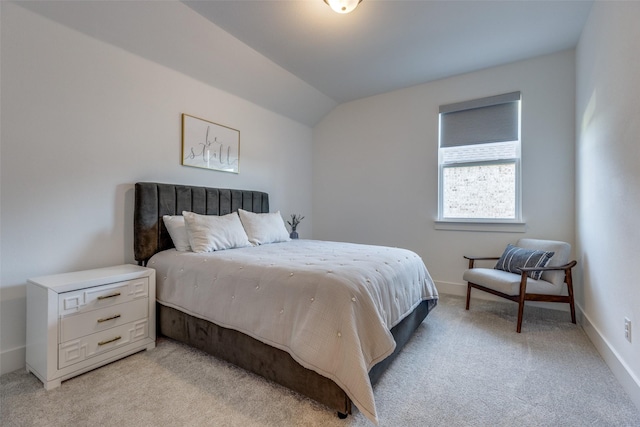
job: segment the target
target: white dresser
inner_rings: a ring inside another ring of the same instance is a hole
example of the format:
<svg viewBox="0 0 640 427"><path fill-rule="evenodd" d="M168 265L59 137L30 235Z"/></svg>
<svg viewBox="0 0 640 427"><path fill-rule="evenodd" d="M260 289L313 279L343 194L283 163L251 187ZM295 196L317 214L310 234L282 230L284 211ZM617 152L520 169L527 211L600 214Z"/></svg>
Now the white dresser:
<svg viewBox="0 0 640 427"><path fill-rule="evenodd" d="M60 386L62 381L139 351L154 348L156 335L155 314L155 270L134 265L117 266L34 278L29 280L27 286L27 321L26 370L36 375L43 383L46 390Z"/></svg>

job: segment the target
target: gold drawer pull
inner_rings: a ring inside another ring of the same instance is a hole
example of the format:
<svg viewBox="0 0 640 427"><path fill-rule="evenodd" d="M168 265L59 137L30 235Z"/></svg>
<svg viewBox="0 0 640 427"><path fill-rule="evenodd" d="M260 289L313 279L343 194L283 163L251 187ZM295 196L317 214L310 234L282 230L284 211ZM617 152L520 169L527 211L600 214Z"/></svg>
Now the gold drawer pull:
<svg viewBox="0 0 640 427"><path fill-rule="evenodd" d="M98 345L98 346L102 346L112 342L114 342L121 339L121 336L118 336L109 340L99 342Z"/></svg>
<svg viewBox="0 0 640 427"><path fill-rule="evenodd" d="M98 323L102 323L107 321L116 319L121 317L120 313L115 315L107 318L102 318L97 320Z"/></svg>
<svg viewBox="0 0 640 427"><path fill-rule="evenodd" d="M108 295L98 296L98 298L96 299L101 300L116 297L121 295L121 293L119 292L116 293Z"/></svg>

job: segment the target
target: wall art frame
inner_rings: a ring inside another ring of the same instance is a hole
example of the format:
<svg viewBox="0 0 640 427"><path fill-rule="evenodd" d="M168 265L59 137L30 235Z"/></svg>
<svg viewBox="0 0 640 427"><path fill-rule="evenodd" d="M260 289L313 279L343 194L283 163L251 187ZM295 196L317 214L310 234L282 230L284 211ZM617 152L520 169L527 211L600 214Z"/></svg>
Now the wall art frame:
<svg viewBox="0 0 640 427"><path fill-rule="evenodd" d="M182 165L226 172L239 173L240 137L240 131L223 125L182 113Z"/></svg>

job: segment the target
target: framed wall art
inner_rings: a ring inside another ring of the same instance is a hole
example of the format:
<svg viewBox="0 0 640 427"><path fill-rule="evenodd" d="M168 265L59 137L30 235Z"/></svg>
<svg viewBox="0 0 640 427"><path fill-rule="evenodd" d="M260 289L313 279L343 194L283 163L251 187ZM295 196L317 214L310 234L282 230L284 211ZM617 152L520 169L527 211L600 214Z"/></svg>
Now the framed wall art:
<svg viewBox="0 0 640 427"><path fill-rule="evenodd" d="M182 165L235 173L239 173L240 131L235 129L182 113Z"/></svg>

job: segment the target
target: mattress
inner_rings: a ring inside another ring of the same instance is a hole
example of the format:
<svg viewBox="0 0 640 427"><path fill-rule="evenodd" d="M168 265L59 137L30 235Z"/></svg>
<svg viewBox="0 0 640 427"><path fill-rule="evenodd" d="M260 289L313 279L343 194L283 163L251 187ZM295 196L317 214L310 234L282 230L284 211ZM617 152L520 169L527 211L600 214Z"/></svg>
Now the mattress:
<svg viewBox="0 0 640 427"><path fill-rule="evenodd" d="M377 422L374 396L368 374L371 367L392 353L396 345L390 330L424 300L437 298L437 290L423 262L417 254L408 250L388 247L308 240L294 240L287 242L207 253L179 252L173 249L160 252L149 260L148 266L157 270L157 299L159 303L224 327L239 331L267 344L287 352L301 365L336 382L365 416Z"/></svg>

